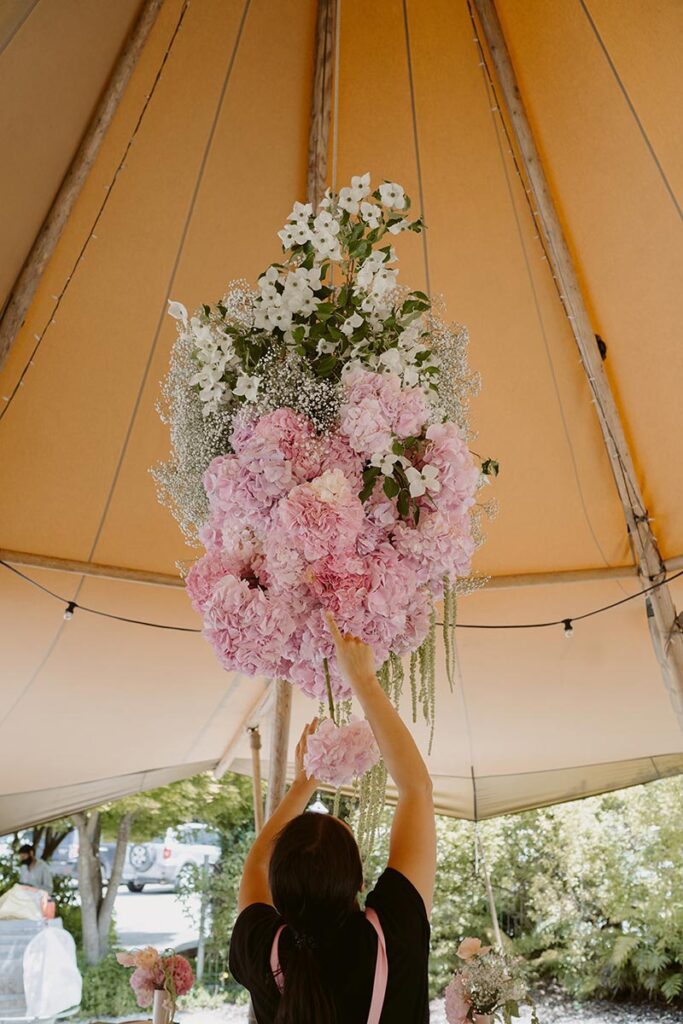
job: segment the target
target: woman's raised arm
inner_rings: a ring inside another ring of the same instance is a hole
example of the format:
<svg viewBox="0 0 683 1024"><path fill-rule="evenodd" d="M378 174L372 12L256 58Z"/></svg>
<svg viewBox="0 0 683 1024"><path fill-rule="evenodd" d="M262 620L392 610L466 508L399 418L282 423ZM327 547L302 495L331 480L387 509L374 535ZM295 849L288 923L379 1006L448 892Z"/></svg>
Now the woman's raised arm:
<svg viewBox="0 0 683 1024"><path fill-rule="evenodd" d="M398 791L398 799L392 827L388 866L399 871L409 879L421 895L429 914L431 910L436 866L436 841L431 779L425 764L412 736L380 685L375 672L373 651L369 646L354 637L342 635L332 617L328 616L327 621L335 641L338 665L360 703L375 736L389 773Z"/></svg>

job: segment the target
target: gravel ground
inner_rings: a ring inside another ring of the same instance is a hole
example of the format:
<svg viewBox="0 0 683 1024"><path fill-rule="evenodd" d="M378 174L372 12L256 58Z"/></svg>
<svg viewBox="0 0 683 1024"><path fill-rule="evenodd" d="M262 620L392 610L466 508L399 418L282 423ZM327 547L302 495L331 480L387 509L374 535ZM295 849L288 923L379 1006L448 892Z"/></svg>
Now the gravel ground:
<svg viewBox="0 0 683 1024"><path fill-rule="evenodd" d="M577 1003L559 994L546 994L537 998L537 1011L541 1024L683 1024L683 1010L660 1007L601 1002ZM247 1011L245 1007L227 1005L218 1009L189 1011L178 1014L181 1024L247 1024ZM442 999L432 1003L430 1024L446 1024ZM529 1018L528 1014L520 1019L520 1024L528 1024Z"/></svg>

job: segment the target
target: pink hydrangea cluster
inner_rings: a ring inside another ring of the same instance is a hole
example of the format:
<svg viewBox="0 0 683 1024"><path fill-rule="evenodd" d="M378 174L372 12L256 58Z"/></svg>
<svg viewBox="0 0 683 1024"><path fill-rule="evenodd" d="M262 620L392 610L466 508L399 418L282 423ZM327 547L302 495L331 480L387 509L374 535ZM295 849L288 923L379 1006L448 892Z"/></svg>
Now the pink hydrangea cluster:
<svg viewBox="0 0 683 1024"><path fill-rule="evenodd" d="M442 592L444 576L467 575L474 547L469 513L480 474L455 423L429 424L429 407L422 388L403 386L398 375L353 368L346 373L338 426L333 432L317 435L311 421L285 407L251 420L242 415L235 423L231 440L233 453L215 458L203 477L211 515L200 534L207 551L188 573L187 588L194 607L203 617L205 634L226 669L287 679L313 697L326 697L326 660L335 699L350 695L338 671L324 613L332 612L340 628L372 645L378 666L393 652L400 654L416 649L427 634L433 598ZM418 473L429 465L432 480L437 472L439 486L415 500L420 509L419 521L399 514L395 500L385 495L380 475L371 496L362 503L363 472L379 458L390 457L395 440L410 438L410 460Z"/></svg>
<svg viewBox="0 0 683 1024"><path fill-rule="evenodd" d="M350 784L355 778L363 774L380 761L380 752L368 722L353 716L347 724L339 726L329 719L325 719L308 739L304 765L308 777L330 785L336 788Z"/></svg>
<svg viewBox="0 0 683 1024"><path fill-rule="evenodd" d="M135 968L130 978L130 984L140 1007L152 1006L155 991L169 990L177 996L188 994L194 983L194 975L189 961L181 955L174 953L160 953L153 947L146 947L142 949L117 953L117 960L122 966Z"/></svg>

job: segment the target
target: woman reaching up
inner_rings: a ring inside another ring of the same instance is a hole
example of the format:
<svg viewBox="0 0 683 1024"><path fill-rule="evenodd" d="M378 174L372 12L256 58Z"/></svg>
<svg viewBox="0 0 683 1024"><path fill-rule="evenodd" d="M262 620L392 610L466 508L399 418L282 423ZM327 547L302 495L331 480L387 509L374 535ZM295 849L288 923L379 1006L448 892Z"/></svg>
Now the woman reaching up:
<svg viewBox="0 0 683 1024"><path fill-rule="evenodd" d="M363 884L361 858L351 828L333 815L303 813L319 783L306 777L303 764L307 741L317 722L306 727L297 748L295 778L283 800L256 839L247 858L239 892L238 915L230 946L230 969L235 978L250 991L258 1024L423 1024L429 1020L428 991L429 922L435 874L436 845L431 780L415 742L376 679L372 649L354 637L342 636L332 618L327 619L336 644L337 663L363 708L398 794L387 866L366 900L366 912L361 912L357 900Z"/></svg>

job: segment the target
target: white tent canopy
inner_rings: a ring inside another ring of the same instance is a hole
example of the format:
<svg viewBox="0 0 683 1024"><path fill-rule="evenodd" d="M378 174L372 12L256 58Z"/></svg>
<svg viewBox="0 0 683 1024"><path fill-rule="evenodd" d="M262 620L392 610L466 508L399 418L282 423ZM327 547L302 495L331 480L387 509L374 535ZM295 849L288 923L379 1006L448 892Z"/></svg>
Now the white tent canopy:
<svg viewBox="0 0 683 1024"><path fill-rule="evenodd" d="M175 330L165 311L169 296L193 307L216 298L231 278L253 278L278 255L275 234L295 199L305 198L317 4L312 0L210 0L197 4L165 0L0 374L0 507L0 559L80 610L67 622L59 601L0 564L3 657L0 684L0 833L216 766L250 771L247 727L260 721L268 755L269 683L223 673L201 636L96 616L82 609L193 630L199 626L181 587L176 563L196 557L156 498L148 468L166 455L169 439L154 410ZM483 373L483 392L471 406L478 448L502 463L495 491L501 509L475 562L491 586L460 602L460 625L509 625L575 618L640 590L623 510L588 381L505 131L511 132L485 74L467 4L345 0L341 3L337 182L364 171L401 182L425 210L427 261L419 238L400 239L403 279L443 295L450 315L470 327L472 364ZM683 568L683 481L671 460L678 433L683 357L679 339L682 251L678 200L683 166L676 88L683 9L673 0L648 5L498 0L497 7L520 89L594 329L607 344L605 368L662 557L673 570ZM571 640L561 629L458 629L459 670L453 694L440 674L435 745L429 760L438 806L445 813L479 818L625 786L683 771L683 735L654 651L644 600L640 598L576 623ZM5 303L142 7L138 0L103 7L95 0L0 4L0 131L7 144L1 180L0 301ZM317 708L296 693L290 755L300 726ZM676 580L669 591L682 607L683 586Z"/></svg>

